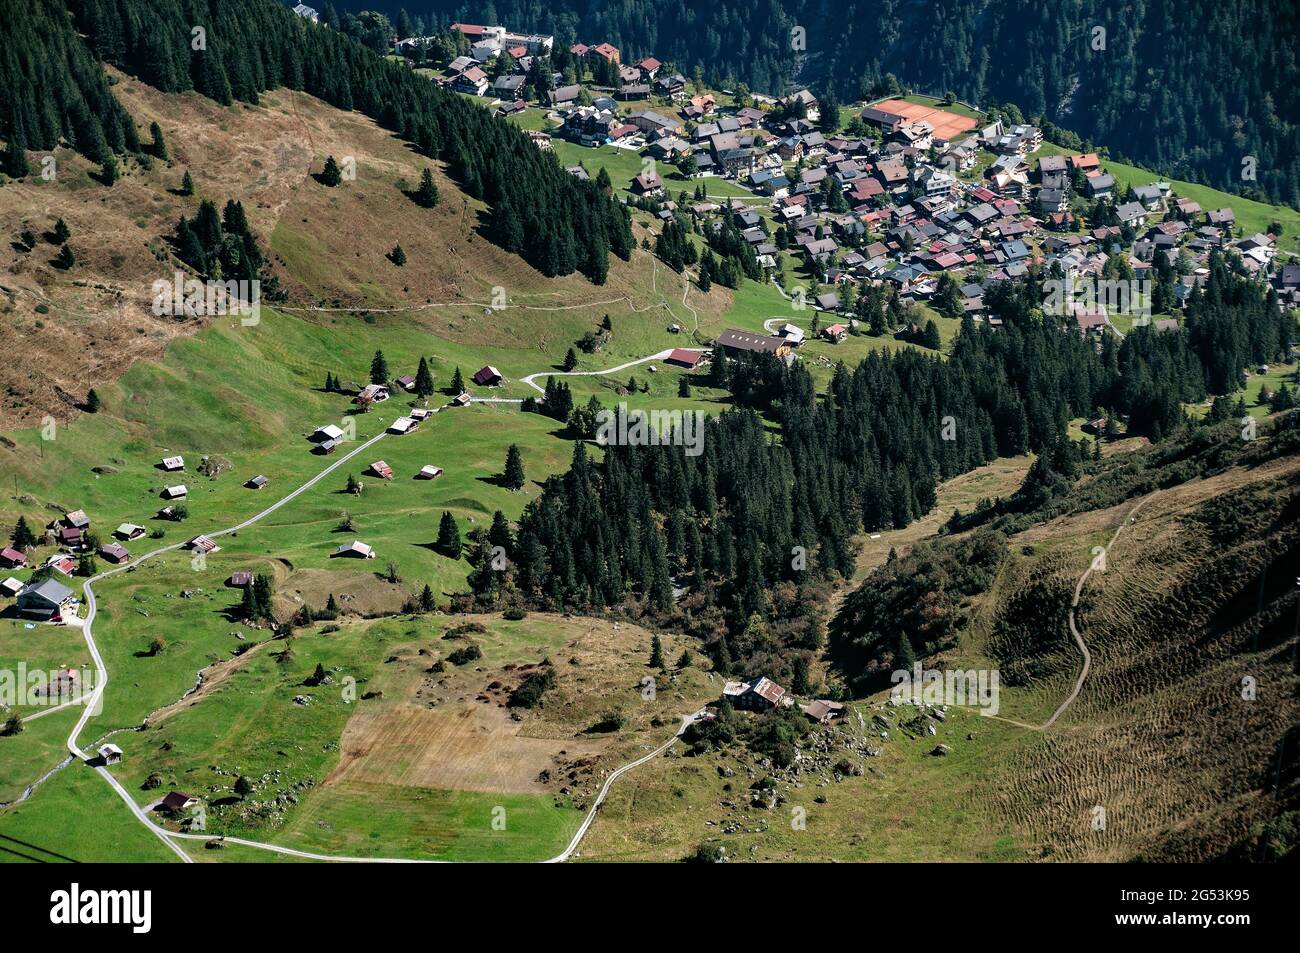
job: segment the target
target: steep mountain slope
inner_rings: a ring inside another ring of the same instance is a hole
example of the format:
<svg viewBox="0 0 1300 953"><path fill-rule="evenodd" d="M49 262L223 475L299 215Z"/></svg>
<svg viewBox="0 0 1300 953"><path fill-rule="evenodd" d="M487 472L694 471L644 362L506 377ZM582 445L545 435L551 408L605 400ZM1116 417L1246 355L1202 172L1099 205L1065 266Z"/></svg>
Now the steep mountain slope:
<svg viewBox="0 0 1300 953"><path fill-rule="evenodd" d="M993 815L1029 858L1098 861L1136 860L1199 861L1238 855L1262 860L1280 848L1262 835L1267 824L1296 810L1300 797L1296 655L1299 595L1294 574L1300 552L1300 463L1293 429L1244 449L1228 427L1214 440L1206 436L1115 456L1086 475L1067 498L1018 520L1000 520L1006 550L992 582L955 592L971 561L956 538L903 557L848 598L832 644L858 632L860 607L881 586L899 589L913 576L927 592L918 614L900 619L929 669L998 669L1002 688L999 718L1021 730L1016 745L988 764L974 798L991 800ZM1080 679L1083 657L1070 631L1075 625L1092 658L1076 698L1051 721ZM1072 619L1069 609L1081 576L1091 565ZM955 629L957 639L919 642ZM940 626L934 613L948 613L953 625Z"/></svg>

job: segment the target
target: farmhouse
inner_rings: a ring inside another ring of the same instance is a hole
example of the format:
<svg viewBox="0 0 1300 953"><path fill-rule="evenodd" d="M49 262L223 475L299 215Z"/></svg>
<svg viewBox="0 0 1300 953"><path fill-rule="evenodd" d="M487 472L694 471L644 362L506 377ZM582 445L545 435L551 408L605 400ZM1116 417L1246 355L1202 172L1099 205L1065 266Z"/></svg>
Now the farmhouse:
<svg viewBox="0 0 1300 953"><path fill-rule="evenodd" d="M825 724L842 715L844 706L838 702L822 699L818 699L802 707L804 714L814 721L820 723Z"/></svg>
<svg viewBox="0 0 1300 953"><path fill-rule="evenodd" d="M847 335L847 330L843 324L833 324L823 329L821 333L824 338L833 343L838 343L844 340Z"/></svg>
<svg viewBox="0 0 1300 953"><path fill-rule="evenodd" d="M66 575L71 575L76 566L76 562L69 554L59 553L50 556L45 565L58 571Z"/></svg>
<svg viewBox="0 0 1300 953"><path fill-rule="evenodd" d="M102 545L99 549L99 555L108 561L115 564L121 564L127 562L130 558L129 550L117 543L109 543Z"/></svg>
<svg viewBox="0 0 1300 953"><path fill-rule="evenodd" d="M4 547L0 552L0 566L7 568L22 568L28 562L25 553L9 547Z"/></svg>
<svg viewBox="0 0 1300 953"><path fill-rule="evenodd" d="M178 791L171 791L159 803L160 809L173 814L178 814L190 810L199 804L198 799L188 794Z"/></svg>
<svg viewBox="0 0 1300 953"><path fill-rule="evenodd" d="M186 543L186 548L195 553L208 554L218 551L219 547L214 540L205 535L200 535L193 538Z"/></svg>
<svg viewBox="0 0 1300 953"><path fill-rule="evenodd" d="M389 398L390 394L389 390L385 385L372 383L365 386L353 399L353 403L373 403L385 401Z"/></svg>
<svg viewBox="0 0 1300 953"><path fill-rule="evenodd" d="M319 427L312 433L309 439L313 443L336 442L340 440L344 437L344 431L338 427L332 424Z"/></svg>
<svg viewBox="0 0 1300 953"><path fill-rule="evenodd" d="M64 518L65 525L83 530L88 529L91 524L90 520L83 510L75 510L66 514Z"/></svg>
<svg viewBox="0 0 1300 953"><path fill-rule="evenodd" d="M728 329L718 336L716 344L732 355L759 353L769 353L781 358L787 357L791 352L791 345L785 339L764 336L741 330Z"/></svg>
<svg viewBox="0 0 1300 953"><path fill-rule="evenodd" d="M145 527L129 523L121 523L113 534L124 541L130 541L144 536L146 531Z"/></svg>
<svg viewBox="0 0 1300 953"><path fill-rule="evenodd" d="M331 554L331 558L340 557L363 558L368 559L375 558L375 553L372 547L357 540L355 540L350 543L341 545Z"/></svg>
<svg viewBox="0 0 1300 953"><path fill-rule="evenodd" d="M481 386L499 386L504 380L503 376L496 368L489 365L481 368L472 375L471 379L474 384Z"/></svg>
<svg viewBox="0 0 1300 953"><path fill-rule="evenodd" d="M724 684L723 698L730 701L734 708L757 711L765 711L785 702L786 690L766 677L760 677L750 682L729 681Z"/></svg>
<svg viewBox="0 0 1300 953"><path fill-rule="evenodd" d="M415 431L418 427L418 422L410 416L402 416L393 421L387 429L387 433L398 435L404 435Z"/></svg>
<svg viewBox="0 0 1300 953"><path fill-rule="evenodd" d="M703 356L701 352L688 350L679 348L674 348L665 360L666 363L685 368L686 369L694 369L700 362Z"/></svg>
<svg viewBox="0 0 1300 953"><path fill-rule="evenodd" d="M47 578L37 583L29 585L17 595L17 609L22 616L46 621L60 621L63 611L73 602L73 591L52 578Z"/></svg>

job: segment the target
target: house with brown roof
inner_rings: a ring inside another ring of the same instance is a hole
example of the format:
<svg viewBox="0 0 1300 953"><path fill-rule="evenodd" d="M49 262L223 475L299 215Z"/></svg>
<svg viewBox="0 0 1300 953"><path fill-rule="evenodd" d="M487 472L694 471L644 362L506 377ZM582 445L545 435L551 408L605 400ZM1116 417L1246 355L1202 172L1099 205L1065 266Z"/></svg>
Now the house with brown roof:
<svg viewBox="0 0 1300 953"><path fill-rule="evenodd" d="M489 365L481 368L472 375L471 379L474 384L481 386L499 386L504 380L503 375L494 367Z"/></svg>
<svg viewBox="0 0 1300 953"><path fill-rule="evenodd" d="M674 348L665 360L666 363L685 368L686 369L694 369L700 362L703 356L701 352L678 348Z"/></svg>
<svg viewBox="0 0 1300 953"><path fill-rule="evenodd" d="M715 343L730 355L767 353L783 359L793 353L790 343L783 338L771 337L734 329L726 329L718 336Z"/></svg>
<svg viewBox="0 0 1300 953"><path fill-rule="evenodd" d="M782 704L788 704L786 690L764 676L748 682L729 681L724 684L723 698L729 701L735 708L753 711L765 711Z"/></svg>

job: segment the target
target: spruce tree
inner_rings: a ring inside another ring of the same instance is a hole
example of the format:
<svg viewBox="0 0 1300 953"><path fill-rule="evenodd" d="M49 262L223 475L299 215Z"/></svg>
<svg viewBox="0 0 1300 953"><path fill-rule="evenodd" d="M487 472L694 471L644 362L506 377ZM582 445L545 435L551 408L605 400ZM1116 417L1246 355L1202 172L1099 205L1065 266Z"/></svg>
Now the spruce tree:
<svg viewBox="0 0 1300 953"><path fill-rule="evenodd" d="M414 195L414 201L422 207L430 209L435 208L439 200L439 192L433 181L430 170L426 168L422 171L420 184Z"/></svg>
<svg viewBox="0 0 1300 953"><path fill-rule="evenodd" d="M465 388L464 381L460 368L456 366L450 385L450 393L453 395L458 395L464 392Z"/></svg>
<svg viewBox="0 0 1300 953"><path fill-rule="evenodd" d="M513 444L508 448L503 475L503 485L514 492L523 488L526 478L521 453L517 445Z"/></svg>
<svg viewBox="0 0 1300 953"><path fill-rule="evenodd" d="M574 349L570 346L562 362L562 370L566 372L572 372L577 366L578 361Z"/></svg>
<svg viewBox="0 0 1300 953"><path fill-rule="evenodd" d="M68 244L64 244L59 253L53 261L54 266L65 271L71 269L76 263L75 255Z"/></svg>
<svg viewBox="0 0 1300 953"><path fill-rule="evenodd" d="M86 412L94 414L100 410L101 406L101 400L96 391L92 388L88 392L84 407Z"/></svg>
<svg viewBox="0 0 1300 953"><path fill-rule="evenodd" d="M194 194L194 183L191 174L187 168L183 175L180 190L181 196L190 196Z"/></svg>
<svg viewBox="0 0 1300 953"><path fill-rule="evenodd" d="M71 234L69 228L62 218L58 218L51 232L52 240L52 244L61 245L67 242Z"/></svg>
<svg viewBox="0 0 1300 953"><path fill-rule="evenodd" d="M437 539L435 543L435 549L443 555L453 559L459 559L462 548L462 544L457 523L453 515L448 511L444 511L441 517Z"/></svg>
<svg viewBox="0 0 1300 953"><path fill-rule="evenodd" d="M389 257L393 264L399 267L406 265L407 258L405 253L400 244L396 244L390 253Z"/></svg>
<svg viewBox="0 0 1300 953"><path fill-rule="evenodd" d="M342 181L341 172L337 163L332 155L328 155L323 170L320 176L320 180L322 184L328 187L335 187Z"/></svg>
<svg viewBox="0 0 1300 953"><path fill-rule="evenodd" d="M378 385L382 385L386 384L390 377L389 368L382 350L377 350L374 355L370 369L370 383Z"/></svg>
<svg viewBox="0 0 1300 953"><path fill-rule="evenodd" d="M156 121L151 123L150 130L152 141L150 150L155 157L163 161L167 161L169 157L162 130Z"/></svg>
<svg viewBox="0 0 1300 953"><path fill-rule="evenodd" d="M26 177L29 173L29 167L24 146L17 136L12 136L7 144L3 159L0 163L0 167L9 177L17 179Z"/></svg>
<svg viewBox="0 0 1300 953"><path fill-rule="evenodd" d="M648 663L649 667L656 668L664 668L664 658L662 642L659 635L655 634L652 638L650 658Z"/></svg>
<svg viewBox="0 0 1300 953"><path fill-rule="evenodd" d="M421 357L418 366L414 384L414 392L419 397L430 397L434 392L434 380L426 359Z"/></svg>
<svg viewBox="0 0 1300 953"><path fill-rule="evenodd" d="M36 546L37 540L24 516L20 515L10 536L10 546L19 551L25 551Z"/></svg>

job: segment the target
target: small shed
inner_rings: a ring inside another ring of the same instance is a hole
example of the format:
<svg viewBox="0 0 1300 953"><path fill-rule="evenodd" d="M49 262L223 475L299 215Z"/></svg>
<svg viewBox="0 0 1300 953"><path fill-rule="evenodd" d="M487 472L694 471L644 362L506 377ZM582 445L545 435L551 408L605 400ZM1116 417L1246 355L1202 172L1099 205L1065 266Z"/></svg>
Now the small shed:
<svg viewBox="0 0 1300 953"><path fill-rule="evenodd" d="M127 562L130 558L129 550L117 543L108 543L103 545L99 549L99 555L108 561L115 564L121 564Z"/></svg>
<svg viewBox="0 0 1300 953"><path fill-rule="evenodd" d="M372 462L369 469L372 474L383 479L392 479L394 475L393 471L389 465L383 460Z"/></svg>
<svg viewBox="0 0 1300 953"><path fill-rule="evenodd" d="M122 749L114 744L109 743L101 746L98 750L98 754L104 765L113 765L121 762L123 755Z"/></svg>
<svg viewBox="0 0 1300 953"><path fill-rule="evenodd" d="M161 462L161 467L166 471L176 471L183 470L185 466L183 457L178 455L174 456L164 457Z"/></svg>
<svg viewBox="0 0 1300 953"><path fill-rule="evenodd" d="M171 500L186 498L188 493L187 486L183 484L169 486L164 488L161 494L162 498Z"/></svg>
<svg viewBox="0 0 1300 953"><path fill-rule="evenodd" d="M432 465L424 465L415 477L421 479L431 480L441 476L443 472L442 468Z"/></svg>
<svg viewBox="0 0 1300 953"><path fill-rule="evenodd" d="M350 543L339 546L331 555L331 558L340 557L345 557L371 559L375 557L375 553L372 547L357 540L355 540Z"/></svg>
<svg viewBox="0 0 1300 953"><path fill-rule="evenodd" d="M265 475L259 474L246 481L245 486L251 489L260 490L269 483L269 479Z"/></svg>

